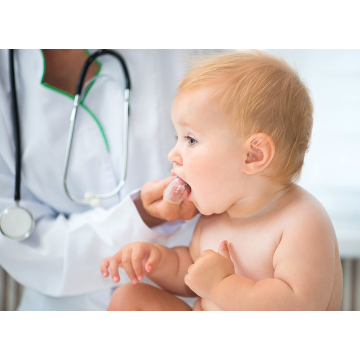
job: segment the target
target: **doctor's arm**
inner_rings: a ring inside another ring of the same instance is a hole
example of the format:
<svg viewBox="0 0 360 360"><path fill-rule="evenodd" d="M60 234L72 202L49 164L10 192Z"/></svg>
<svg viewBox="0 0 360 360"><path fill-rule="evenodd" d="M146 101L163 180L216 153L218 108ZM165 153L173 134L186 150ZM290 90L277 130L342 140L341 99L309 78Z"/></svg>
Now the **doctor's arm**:
<svg viewBox="0 0 360 360"><path fill-rule="evenodd" d="M26 287L30 287L42 293L52 296L67 296L83 294L111 287L114 283L109 279L104 279L99 270L99 266L103 258L113 254L129 242L140 241L166 244L172 233L156 232L145 225L134 203L137 197L137 193L130 194L117 205L107 210L101 208L91 209L81 213L76 213L67 217L54 211L46 204L39 201L26 189L26 177L21 191L22 197L21 204L33 214L36 224L34 232L29 238L22 242L15 242L6 238L0 234L0 264L14 279ZM13 174L9 169L11 165L6 163L0 155L0 211L13 204L14 178Z"/></svg>
<svg viewBox="0 0 360 360"><path fill-rule="evenodd" d="M199 213L193 202L188 199L188 196L185 197L181 204L178 205L169 203L163 200L163 194L165 189L176 176L172 176L161 181L150 181L145 184L141 190L140 197L135 202L137 209L145 224L150 227L156 226L166 221L172 221L180 219L189 220ZM185 190L188 192L189 188Z"/></svg>

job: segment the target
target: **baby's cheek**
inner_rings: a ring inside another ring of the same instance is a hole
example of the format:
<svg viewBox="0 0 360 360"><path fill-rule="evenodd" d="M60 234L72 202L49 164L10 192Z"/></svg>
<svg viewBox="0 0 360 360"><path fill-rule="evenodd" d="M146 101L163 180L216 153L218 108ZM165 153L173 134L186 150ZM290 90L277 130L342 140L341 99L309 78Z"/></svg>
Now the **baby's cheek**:
<svg viewBox="0 0 360 360"><path fill-rule="evenodd" d="M214 173L214 169L211 169L207 166L202 166L198 164L189 164L189 169L191 165L191 175L187 178L189 182L192 187L193 195L193 200L199 211L205 215L209 215L214 213L214 205L218 207L219 197L219 181L218 177Z"/></svg>

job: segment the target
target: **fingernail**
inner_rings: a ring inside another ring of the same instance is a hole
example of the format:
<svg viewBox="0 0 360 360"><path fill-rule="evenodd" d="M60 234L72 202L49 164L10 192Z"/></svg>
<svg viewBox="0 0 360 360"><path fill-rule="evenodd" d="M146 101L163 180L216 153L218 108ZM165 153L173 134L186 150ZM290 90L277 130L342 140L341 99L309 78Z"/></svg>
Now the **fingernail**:
<svg viewBox="0 0 360 360"><path fill-rule="evenodd" d="M139 281L142 280L142 276L138 275L140 276L137 277Z"/></svg>
<svg viewBox="0 0 360 360"><path fill-rule="evenodd" d="M135 279L133 279L132 282L134 285L137 284L137 280Z"/></svg>
<svg viewBox="0 0 360 360"><path fill-rule="evenodd" d="M118 279L117 276L114 276L113 279L115 281L119 280Z"/></svg>
<svg viewBox="0 0 360 360"><path fill-rule="evenodd" d="M105 272L103 272L103 276L106 277L107 277L107 273Z"/></svg>
<svg viewBox="0 0 360 360"><path fill-rule="evenodd" d="M149 272L151 272L152 268L152 266L148 265L147 270Z"/></svg>

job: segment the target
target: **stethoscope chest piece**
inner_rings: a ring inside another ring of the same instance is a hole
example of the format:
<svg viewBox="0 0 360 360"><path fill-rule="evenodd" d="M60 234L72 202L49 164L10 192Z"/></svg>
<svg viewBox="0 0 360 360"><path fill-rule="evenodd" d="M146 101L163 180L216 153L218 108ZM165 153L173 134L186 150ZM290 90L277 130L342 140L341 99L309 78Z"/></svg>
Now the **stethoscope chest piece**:
<svg viewBox="0 0 360 360"><path fill-rule="evenodd" d="M20 241L24 240L30 236L34 229L34 220L30 212L26 209L20 206L16 205L7 208L1 212L0 217L0 230L3 235L12 240L16 241Z"/></svg>

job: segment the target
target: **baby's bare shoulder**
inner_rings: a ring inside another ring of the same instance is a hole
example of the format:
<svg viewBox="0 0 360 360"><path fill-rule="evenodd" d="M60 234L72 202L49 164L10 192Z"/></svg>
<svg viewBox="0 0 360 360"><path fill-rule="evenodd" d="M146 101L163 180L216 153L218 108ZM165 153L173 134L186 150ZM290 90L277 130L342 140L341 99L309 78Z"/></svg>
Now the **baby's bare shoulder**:
<svg viewBox="0 0 360 360"><path fill-rule="evenodd" d="M298 222L307 219L311 219L332 224L331 223L330 219L325 209L318 199L313 195L301 187L297 185L287 194L287 198L285 198L280 210L281 217L285 218L290 223Z"/></svg>
<svg viewBox="0 0 360 360"><path fill-rule="evenodd" d="M330 218L325 209L318 199L313 195L304 189L297 185L296 185L285 200L279 212L279 219L282 223L284 229L284 233L288 233L296 232L298 236L300 233L303 240L307 235L310 237L320 237L332 243L336 242L336 234Z"/></svg>
<svg viewBox="0 0 360 360"><path fill-rule="evenodd" d="M274 278L281 280L290 286L297 295L304 309L311 309L318 310L327 308L333 291L336 274L340 274L336 235L330 219L321 203L313 195L298 186L290 193L281 210L281 219L284 224L284 228L280 242L273 255Z"/></svg>

